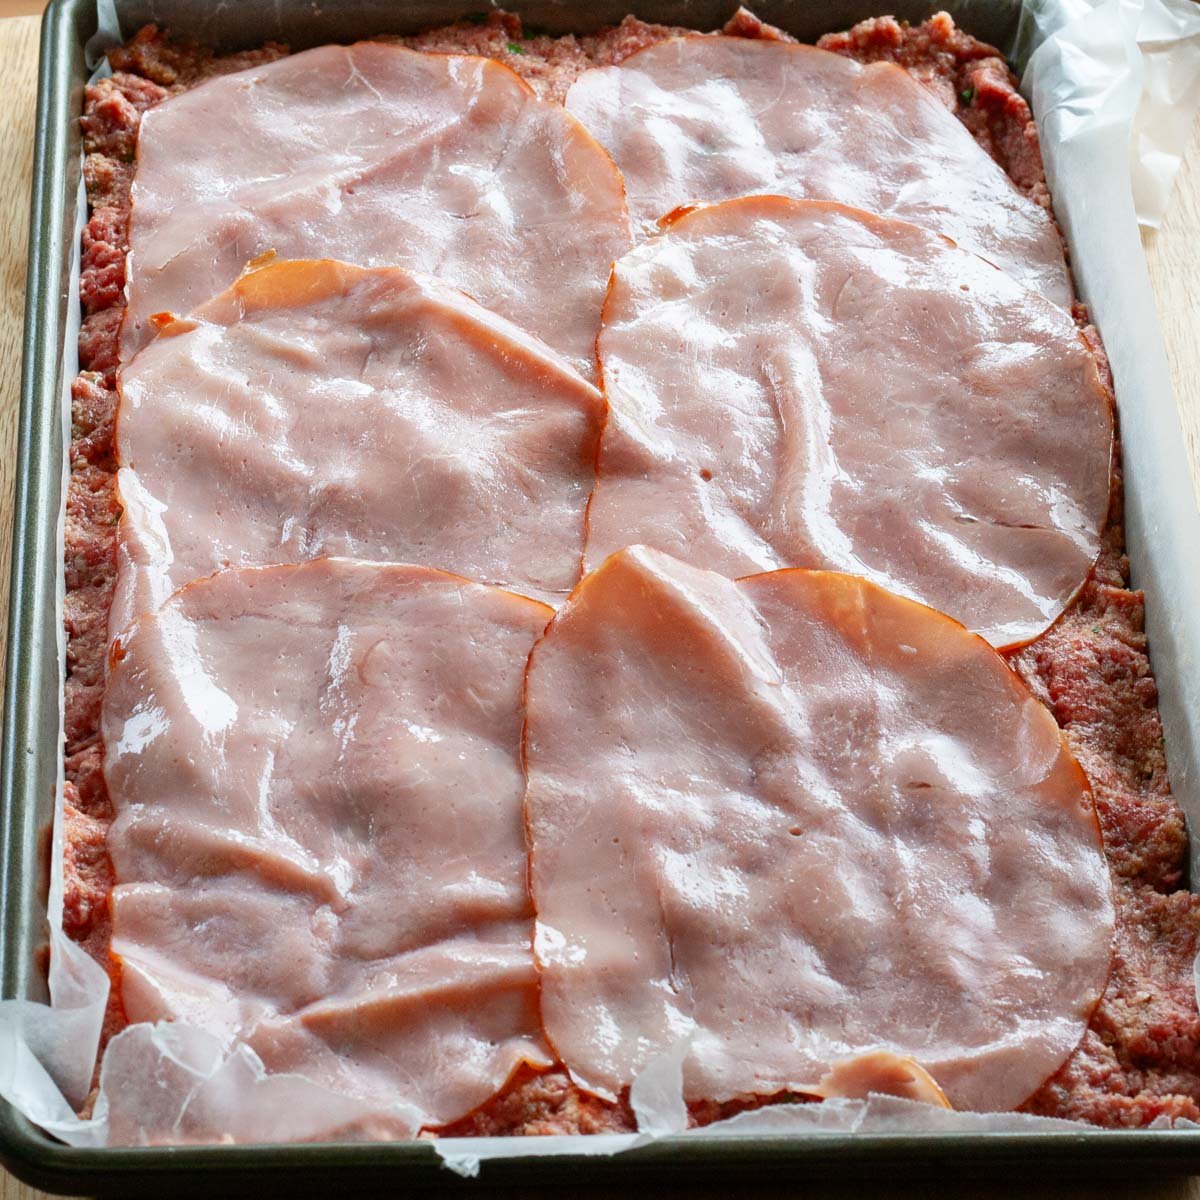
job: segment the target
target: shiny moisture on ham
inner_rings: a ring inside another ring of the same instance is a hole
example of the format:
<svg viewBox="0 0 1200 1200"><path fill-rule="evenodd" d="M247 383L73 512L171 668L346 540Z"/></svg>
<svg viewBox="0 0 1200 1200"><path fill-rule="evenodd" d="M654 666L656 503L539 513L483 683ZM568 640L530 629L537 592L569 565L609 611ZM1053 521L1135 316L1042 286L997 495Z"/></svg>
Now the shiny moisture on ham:
<svg viewBox="0 0 1200 1200"><path fill-rule="evenodd" d="M1001 266L1017 280L1061 305L1070 305L1073 294L1060 236L1049 213L1022 194L938 98L894 63L863 64L817 48L774 40L703 36L671 39L640 51L617 65L585 72L570 89L565 103L611 153L624 174L632 217L645 225L683 204L718 201L755 193L779 193L799 199L832 200L907 220L946 235Z"/></svg>
<svg viewBox="0 0 1200 1200"><path fill-rule="evenodd" d="M164 311L183 316L230 284L248 261L270 250L294 259L321 253L367 266L396 265L437 275L542 338L584 371L592 371L593 344L610 263L631 244L621 177L606 153L560 105L540 100L516 74L494 61L474 56L424 53L368 41L348 47L328 45L215 79L164 101L144 114L139 135L127 269L129 302L122 333L123 361L151 336L150 317Z"/></svg>
<svg viewBox="0 0 1200 1200"><path fill-rule="evenodd" d="M1015 1108L1052 1074L1079 1041L1108 975L1113 915L1111 889L1088 784L1050 715L987 644L944 616L852 576L792 569L732 581L643 546L618 552L583 582L533 650L528 674L525 752L533 893L545 1032L578 1083L600 1095L616 1095L654 1059L686 1042L684 1096L694 1101L793 1091L837 1094L836 1063L878 1048L917 1059L956 1107L987 1111Z"/></svg>
<svg viewBox="0 0 1200 1200"><path fill-rule="evenodd" d="M605 406L599 392L538 341L442 283L394 268L364 269L330 261L272 262L249 272L190 318L168 326L121 374L117 433L120 496L125 509L119 529L120 578L109 622L114 637L138 614L158 606L178 587L225 565L258 565L330 555L424 563L529 594L562 598L579 579L586 500L594 478L595 445Z"/></svg>
<svg viewBox="0 0 1200 1200"><path fill-rule="evenodd" d="M977 257L916 226L828 203L753 196L691 211L616 263L598 348L610 412L601 441L598 483L588 509L587 567L627 544L645 543L733 577L779 567L818 567L857 573L957 618L1000 648L1019 645L1043 633L1069 605L1094 565L1108 508L1113 429L1111 399L1070 316Z"/></svg>
<svg viewBox="0 0 1200 1200"><path fill-rule="evenodd" d="M539 1030L519 764L522 677L529 650L552 612L537 602L427 568L328 559L301 565L225 571L185 588L121 639L115 648L102 717L106 776L116 815L107 840L115 871L113 950L122 963L122 1000L131 1022L178 1019L248 1042L272 1072L296 1072L343 1094L375 1105L398 1134L456 1120L492 1096L520 1063L549 1064Z"/></svg>

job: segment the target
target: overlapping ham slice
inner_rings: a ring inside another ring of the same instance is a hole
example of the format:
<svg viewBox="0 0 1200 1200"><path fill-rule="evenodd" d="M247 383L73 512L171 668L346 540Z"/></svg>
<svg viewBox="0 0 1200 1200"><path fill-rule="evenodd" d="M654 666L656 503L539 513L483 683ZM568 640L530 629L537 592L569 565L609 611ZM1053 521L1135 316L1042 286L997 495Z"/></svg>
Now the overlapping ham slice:
<svg viewBox="0 0 1200 1200"><path fill-rule="evenodd" d="M847 1095L879 1071L878 1061L843 1062L875 1049L917 1059L956 1106L986 1111L1015 1108L1056 1069L1080 1038L1108 974L1114 908L1089 788L1050 715L987 645L947 618L850 575L797 570L773 572L733 582L643 546L618 552L582 583L533 650L527 679L526 794L543 1018L552 1044L581 1085L599 1094L616 1095L654 1058L687 1043L683 1088L689 1101L796 1090Z"/></svg>
<svg viewBox="0 0 1200 1200"><path fill-rule="evenodd" d="M598 346L610 414L601 442L598 483L589 506L587 564L592 568L625 544L646 543L732 576L787 566L823 567L860 574L958 618L998 647L1016 646L1039 635L1064 611L1092 569L1108 507L1112 440L1111 399L1069 315L981 260L919 227L826 203L753 196L693 211L617 262Z"/></svg>
<svg viewBox="0 0 1200 1200"><path fill-rule="evenodd" d="M231 283L248 261L269 250L294 259L319 253L368 266L395 265L436 274L547 341L584 371L591 371L593 344L610 263L631 244L621 177L608 156L562 106L540 100L516 74L494 61L471 56L423 53L367 41L350 47L324 46L207 82L155 106L141 119L127 267L129 306L122 332L123 362L152 335L151 316L164 310L183 316Z"/></svg>
<svg viewBox="0 0 1200 1200"><path fill-rule="evenodd" d="M541 343L448 286L393 268L364 269L330 261L272 262L248 273L189 319L171 325L122 372L117 437L123 516L120 527L121 576L109 623L113 636L184 583L224 566L296 561L325 554L425 563L540 596L564 596L579 578L586 500L594 479L595 446L605 406L600 394Z"/></svg>
<svg viewBox="0 0 1200 1200"><path fill-rule="evenodd" d="M117 816L107 839L117 882L113 894L113 948L123 965L123 1002L131 1022L179 1018L249 1043L272 1071L292 1071L379 1108L402 1132L457 1119L492 1095L520 1062L548 1063L538 1024L519 759L522 678L528 651L552 612L539 603L431 569L330 559L300 565L226 571L185 588L116 643L104 704L105 774Z"/></svg>
<svg viewBox="0 0 1200 1200"><path fill-rule="evenodd" d="M586 71L570 89L565 103L612 154L625 177L631 213L637 222L653 222L682 204L719 201L753 193L779 193L796 198L836 201L907 220L945 234L994 262L1019 281L1063 306L1074 296L1060 237L1048 212L1022 194L942 103L903 69L892 63L863 64L821 49L774 40L699 36L668 40L640 51L616 66Z"/></svg>

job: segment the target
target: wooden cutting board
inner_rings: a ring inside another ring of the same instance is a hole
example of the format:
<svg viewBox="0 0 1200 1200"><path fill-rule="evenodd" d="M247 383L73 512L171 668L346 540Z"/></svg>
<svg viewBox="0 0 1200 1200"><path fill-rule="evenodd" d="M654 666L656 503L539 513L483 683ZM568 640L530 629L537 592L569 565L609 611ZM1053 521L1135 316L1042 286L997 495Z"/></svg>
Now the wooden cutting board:
<svg viewBox="0 0 1200 1200"><path fill-rule="evenodd" d="M0 121L0 581L8 578L16 437L39 26L39 17L0 18ZM1200 125L1198 121L1170 212L1161 230L1144 238L1198 496L1200 489ZM994 1183L967 1188L959 1181L949 1180L889 1188L873 1185L871 1195L911 1198L1021 1196L1023 1200L1138 1196L1139 1200L1200 1200L1199 1179L1144 1180L1126 1185L1112 1181L1059 1185L1049 1182ZM706 1194L730 1200L742 1195L760 1197L764 1190L749 1182L745 1188L699 1189L655 1189L661 1200L686 1196L691 1200ZM804 1186L806 1198L858 1198L864 1194L860 1184ZM43 1196L0 1170L0 1200L34 1200ZM0 585L0 639L6 626L7 588Z"/></svg>

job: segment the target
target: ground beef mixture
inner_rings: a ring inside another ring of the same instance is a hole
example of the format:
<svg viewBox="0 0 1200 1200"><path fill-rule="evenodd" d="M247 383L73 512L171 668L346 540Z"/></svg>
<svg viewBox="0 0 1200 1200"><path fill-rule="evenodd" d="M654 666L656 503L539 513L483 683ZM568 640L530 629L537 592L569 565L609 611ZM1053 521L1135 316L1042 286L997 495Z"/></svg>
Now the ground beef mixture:
<svg viewBox="0 0 1200 1200"><path fill-rule="evenodd" d="M1054 714L1093 784L1116 890L1119 912L1112 976L1079 1049L1025 1106L1028 1111L1115 1126L1141 1126L1162 1115L1200 1120L1200 1031L1191 966L1200 944L1200 897L1184 890L1186 829L1167 777L1156 689L1147 654L1142 595L1129 589L1118 471L1105 551L1076 604L1045 636L1010 658L1013 666ZM112 813L103 778L98 718L104 680L106 625L116 571L113 430L117 352L134 152L141 113L161 100L206 78L275 59L289 52L280 44L222 58L147 27L109 57L114 75L87 88L82 125L90 218L83 233L81 373L75 381L66 522L66 746L64 927L117 977L119 968L109 951L112 872L104 840ZM864 61L891 60L903 66L943 101L1026 195L1051 208L1034 122L999 52L960 32L944 13L915 28L883 16L821 40L822 47ZM559 101L582 69L619 62L638 49L683 31L627 18L619 26L585 37L546 35L503 13L494 12L399 41L418 49L479 53L498 59L523 76L539 94ZM561 1069L540 1074L522 1068L501 1095L445 1132L465 1135L585 1133L632 1129L628 1104L610 1105L578 1090ZM692 1120L701 1124L767 1102L760 1098L738 1104L693 1106ZM749 37L784 37L743 10L725 31ZM114 988L105 1036L124 1025L118 988ZM1099 338L1078 305L1079 326L1104 363Z"/></svg>

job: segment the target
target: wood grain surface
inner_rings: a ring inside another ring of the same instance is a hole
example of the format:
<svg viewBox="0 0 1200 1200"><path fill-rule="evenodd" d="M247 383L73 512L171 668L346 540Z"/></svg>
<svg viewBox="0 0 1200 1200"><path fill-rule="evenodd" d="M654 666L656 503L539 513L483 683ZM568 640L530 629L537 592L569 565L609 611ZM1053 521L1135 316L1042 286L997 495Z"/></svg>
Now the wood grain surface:
<svg viewBox="0 0 1200 1200"><path fill-rule="evenodd" d="M5 101L0 113L0 580L7 580L13 483L20 466L15 461L17 411L19 387L39 17L0 18L0 93ZM1200 125L1198 121L1170 212L1161 230L1144 237L1197 490L1200 497ZM1200 1200L1200 1178L1087 1181L1067 1184L1031 1176L1022 1179L973 1185L954 1179L896 1186L847 1184L798 1184L792 1190L774 1185L770 1190L819 1198L891 1197L920 1200L960 1197L1083 1200L1124 1197L1134 1200ZM43 1195L0 1170L0 1200L36 1200ZM762 1197L764 1189L749 1178L743 1184L700 1193L724 1198ZM695 1200L698 1190L655 1189L664 1200L676 1195ZM6 625L7 587L0 583L0 638ZM589 1195L585 1178L571 1194Z"/></svg>
<svg viewBox="0 0 1200 1200"><path fill-rule="evenodd" d="M1 651L7 627L8 590L7 584L11 544L11 524L24 311L26 262L38 46L39 18L29 16L0 20L0 94L7 100L0 112L0 581L0 636Z"/></svg>

